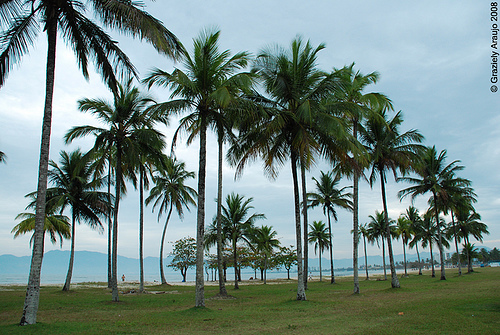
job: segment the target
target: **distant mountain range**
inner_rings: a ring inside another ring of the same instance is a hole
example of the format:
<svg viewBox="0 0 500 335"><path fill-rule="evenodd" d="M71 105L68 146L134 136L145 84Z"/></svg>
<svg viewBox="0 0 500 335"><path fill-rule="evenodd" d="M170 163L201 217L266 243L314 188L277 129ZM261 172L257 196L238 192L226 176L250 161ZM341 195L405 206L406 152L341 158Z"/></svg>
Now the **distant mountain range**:
<svg viewBox="0 0 500 335"><path fill-rule="evenodd" d="M102 278L107 278L107 254L97 252L85 251L75 251L75 258L73 276L87 276L91 275L102 276ZM69 251L52 250L44 254L42 270L42 275L65 275L68 269L69 255ZM5 255L0 255L0 275L28 275L32 256L25 256L19 257L7 254ZM138 277L139 273L139 259L118 256L118 273L126 274L131 277ZM159 276L159 257L146 257L144 260L145 273L153 275ZM352 267L352 259L334 259L334 264L335 268L339 269ZM368 256L368 265L382 265L382 256ZM309 268L312 269L319 267L319 259L316 257L309 259ZM329 260L326 258L322 258L322 267L325 269L329 267ZM407 254L407 261L417 261L416 254ZM394 255L395 262L400 262L404 260L403 255ZM421 255L422 259L430 258L430 254L424 251ZM365 262L364 257L360 257L359 262L359 266L364 266ZM165 266L169 264L171 260L171 255L164 260ZM172 268L166 268L165 272L173 272ZM439 257L437 252L434 257Z"/></svg>

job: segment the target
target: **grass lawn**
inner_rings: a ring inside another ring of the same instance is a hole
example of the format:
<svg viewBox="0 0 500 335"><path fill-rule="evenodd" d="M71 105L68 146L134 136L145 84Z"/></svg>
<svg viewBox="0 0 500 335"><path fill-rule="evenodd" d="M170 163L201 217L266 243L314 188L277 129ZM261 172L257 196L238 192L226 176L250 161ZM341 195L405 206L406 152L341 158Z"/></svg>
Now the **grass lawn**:
<svg viewBox="0 0 500 335"><path fill-rule="evenodd" d="M419 276L415 274L400 279L401 289L390 289L390 281L360 280L361 294L352 295L352 278L338 278L336 284L332 285L327 282L311 282L307 291L307 301L296 301L296 281L271 282L267 285L241 285L239 290L233 290L231 284L227 284L228 292L236 298L223 300L214 298L219 288L212 286L205 286L206 308L194 308L194 286L148 286L147 290L158 294L120 294L120 303L112 303L110 290L96 285L83 284L73 285L71 292L62 292L60 287L42 287L36 325L23 327L17 325L21 316L26 287L14 286L0 286L0 334L211 334L380 334L500 334L500 268L481 268L472 273L458 277L456 270L447 269L447 281L439 281L439 270L436 278L431 278L429 273Z"/></svg>

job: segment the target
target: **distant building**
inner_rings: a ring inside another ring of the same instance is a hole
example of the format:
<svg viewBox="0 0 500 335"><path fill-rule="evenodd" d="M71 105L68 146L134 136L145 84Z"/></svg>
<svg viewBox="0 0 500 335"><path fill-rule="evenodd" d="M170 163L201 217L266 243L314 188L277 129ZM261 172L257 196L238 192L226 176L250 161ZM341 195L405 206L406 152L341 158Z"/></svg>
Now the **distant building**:
<svg viewBox="0 0 500 335"><path fill-rule="evenodd" d="M489 265L491 267L500 267L500 262L490 262Z"/></svg>

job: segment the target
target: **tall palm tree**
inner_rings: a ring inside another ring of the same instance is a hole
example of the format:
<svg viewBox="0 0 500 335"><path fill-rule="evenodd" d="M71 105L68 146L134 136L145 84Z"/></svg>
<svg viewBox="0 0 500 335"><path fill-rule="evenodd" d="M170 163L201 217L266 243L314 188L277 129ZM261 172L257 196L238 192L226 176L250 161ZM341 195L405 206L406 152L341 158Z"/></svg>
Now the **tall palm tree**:
<svg viewBox="0 0 500 335"><path fill-rule="evenodd" d="M67 216L57 213L60 209L55 202L49 200L47 203L46 213L46 217L44 221L44 237L46 232L50 235L50 240L54 245L57 241L58 236L59 238L61 248L63 243L63 239L71 239L71 225L70 220ZM14 239L29 232L33 232L32 236L30 240L30 246L33 243L35 226L35 213L24 212L17 215L16 220L21 219L22 221L13 227L10 233L14 233ZM26 208L26 210L31 209L35 209L36 203L36 191L25 196L32 199L30 204Z"/></svg>
<svg viewBox="0 0 500 335"><path fill-rule="evenodd" d="M297 300L306 300L304 277L303 256L300 210L299 188L297 173L299 165L307 170L312 164L317 156L321 154L335 156L338 152L343 153L336 145L336 139L345 137L344 126L339 119L328 114L321 107L322 100L336 89L338 82L331 76L317 69L317 55L324 47L323 43L314 48L299 37L292 41L290 50L285 50L278 47L264 49L258 56L254 64L253 70L260 75L264 89L265 95L255 94L254 99L260 103L265 113L260 120L257 120L249 131L241 132L238 146L231 149L233 163L237 164L237 175L241 175L246 164L260 157L264 162L264 171L271 178L276 178L280 167L290 160L293 184L295 225L297 249L298 277Z"/></svg>
<svg viewBox="0 0 500 335"><path fill-rule="evenodd" d="M154 165L162 164L164 157L162 153L165 144L162 138L157 137L155 141L143 146L144 147L140 149L138 158L136 162L135 171L139 176L139 185L135 183L136 177L133 175L134 186L139 189L139 251L140 273L140 282L139 291L140 293L144 292L144 257L143 253L144 247L144 190L149 188L149 180L148 175L151 175L154 167Z"/></svg>
<svg viewBox="0 0 500 335"><path fill-rule="evenodd" d="M398 218L397 223L396 230L398 237L400 237L402 241L403 251L404 257L404 261L405 277L408 277L407 267L406 252L406 247L408 243L412 236L411 229L411 222L403 215L402 215Z"/></svg>
<svg viewBox="0 0 500 335"><path fill-rule="evenodd" d="M194 50L191 56L185 51L182 55L182 62L186 70L175 69L171 74L159 69L154 70L145 80L150 86L156 85L172 89L171 98L178 98L173 100L159 104L157 107L167 113L179 113L185 111L192 111L192 113L182 118L174 139L174 143L180 130L190 133L188 144L190 144L198 134L200 143L199 154L198 189L197 230L197 251L195 307L201 307L205 305L204 292L204 277L203 272L205 209L206 150L206 135L208 127L215 124L220 110L228 107L234 100L235 92L240 91L239 87L245 87L249 85L250 77L241 75L236 72L246 67L250 55L246 52L240 52L232 56L229 50L219 51L219 41L220 31L204 30L194 41Z"/></svg>
<svg viewBox="0 0 500 335"><path fill-rule="evenodd" d="M322 281L322 270L321 257L323 250L331 248L329 243L331 234L329 228L325 226L325 224L321 221L313 221L312 225L310 225L309 238L309 243L315 243L315 253L319 253L319 261L320 277L320 281Z"/></svg>
<svg viewBox="0 0 500 335"><path fill-rule="evenodd" d="M63 287L63 291L68 291L70 287L74 261L75 242L76 232L76 223L86 222L92 229L103 230L99 217L105 217L111 205L108 201L108 193L95 190L102 186L102 180L92 178L91 159L91 155L85 155L78 149L70 153L61 150L60 157L60 166L54 161L49 162L51 169L48 173L49 180L55 187L48 189L48 193L53 201L61 208L61 212L67 207L71 208L72 227L71 236L71 247L69 265L65 283Z"/></svg>
<svg viewBox="0 0 500 335"><path fill-rule="evenodd" d="M468 273L473 272L472 263L472 258L468 251L472 249L468 247L474 244L470 244L469 236L471 235L478 241L482 242L483 238L483 234L489 234L487 227L487 225L480 221L482 217L476 212L468 208L464 208L456 213L457 223L457 231L456 235L459 240L463 239L464 243L464 247L468 262Z"/></svg>
<svg viewBox="0 0 500 335"><path fill-rule="evenodd" d="M128 80L127 84L119 85L118 92L114 94L113 104L102 99L83 99L78 102L80 111L91 113L110 128L103 128L89 125L72 127L65 136L66 143L72 142L76 138L95 135L94 151L113 151L115 155L115 198L113 218L112 276L112 301L118 302L117 272L118 215L120 199L125 190L124 178L133 174L133 170L136 165L141 152L149 147L148 151L154 151L158 142L163 142L163 135L153 128L157 122L162 119L152 110L147 108L151 102L150 98L141 94L140 90L132 85L132 80Z"/></svg>
<svg viewBox="0 0 500 335"><path fill-rule="evenodd" d="M391 238L396 236L394 224L394 220L390 219L386 221L386 214L376 211L374 216L371 215L369 216L370 220L367 227L367 232L369 237L368 240L373 244L376 242L378 246L382 245L383 271L384 269L384 280L387 280L386 266L385 247L385 240L389 241ZM391 242L387 242L388 244Z"/></svg>
<svg viewBox="0 0 500 335"><path fill-rule="evenodd" d="M417 253L419 269L419 275L422 275L422 265L418 248L418 243L421 241L422 235L420 232L421 230L421 218L418 209L412 206L406 209L404 216L409 222L409 226L410 232L413 238L409 242L409 247L411 248L415 247Z"/></svg>
<svg viewBox="0 0 500 335"><path fill-rule="evenodd" d="M405 176L398 179L414 185L400 191L398 194L401 199L411 194L412 200L419 196L431 191L434 207L435 222L437 222L438 246L440 251L441 271L441 280L446 280L444 258L443 239L441 235L441 221L439 218L439 212L445 210L445 205L449 200L452 194L458 193L461 187L470 186L470 181L455 176L457 171L463 170L464 166L455 165L460 161L456 160L445 166L446 154L446 150L443 150L438 154L435 146L431 147L427 147L420 157L420 161L415 170L417 176L413 177Z"/></svg>
<svg viewBox="0 0 500 335"><path fill-rule="evenodd" d="M333 103L340 109L341 109L348 119L352 130L353 140L357 141L360 127L362 127L362 121L372 113L376 109L383 108L392 109L392 102L388 97L380 93L371 92L364 93L365 88L372 84L376 84L379 79L379 72L372 72L365 75L358 71L354 70L355 62L340 69L334 69L334 73L340 78L342 84L337 92L335 92ZM354 294L359 294L360 290L359 285L358 265L359 219L359 180L362 173L364 163L364 159L355 153L352 153L352 160L349 160L345 170L347 176L352 177L353 183L353 266Z"/></svg>
<svg viewBox="0 0 500 335"><path fill-rule="evenodd" d="M392 170L395 178L397 178L397 172L405 174L417 160L418 154L423 148L419 143L423 140L423 137L418 131L413 129L403 133L399 129L403 121L401 112L398 112L392 119L388 120L385 110L379 110L376 114L372 115L367 121L365 127L361 133L361 141L364 145L370 156L371 164L370 184L373 188L376 179L380 179L383 206L387 229L389 229L389 224L385 184L387 180L386 174L388 170ZM395 267L391 240L389 237L388 242L388 249L391 272L391 286L398 289L400 286ZM389 230L386 235L390 235Z"/></svg>
<svg viewBox="0 0 500 335"><path fill-rule="evenodd" d="M308 199L309 207L315 207L319 205L322 206L324 215L327 216L328 221L329 241L331 275L331 283L335 283L333 257L333 233L331 225L331 216L336 221L338 220L336 211L335 210L335 206L347 209L352 211L352 194L346 191L349 187L344 187L338 190L337 186L341 178L340 174L333 175L333 171L325 173L320 171L321 175L319 181L313 177L316 187L316 193L307 193Z"/></svg>
<svg viewBox="0 0 500 335"><path fill-rule="evenodd" d="M263 225L262 227L257 227L254 231L254 235L252 239L253 243L257 245L257 250L264 254L264 284L267 284L267 275L268 261L272 252L274 248L278 248L280 245L280 241L276 238L277 232L270 226Z"/></svg>
<svg viewBox="0 0 500 335"><path fill-rule="evenodd" d="M167 284L164 273L163 260L164 243L168 224L174 207L180 219L183 219L184 208L189 210L189 206L196 204L195 200L197 196L196 190L186 185L185 182L190 179L195 177L195 172L190 172L185 170L185 163L177 160L175 157L164 156L163 164L159 164L153 178L154 186L151 188L149 196L145 200L146 205L153 203L153 210L158 206L158 221L163 213L167 213L167 215L162 234L160 248L160 260L159 264L161 281L162 285Z"/></svg>
<svg viewBox="0 0 500 335"><path fill-rule="evenodd" d="M182 47L176 37L162 25L162 23L142 9L141 5L131 1L107 1L91 0L75 2L70 0L53 1L47 0L22 1L16 0L5 0L0 2L0 16L10 22L8 28L0 34L2 43L0 47L0 88L4 85L7 76L13 65L19 62L36 40L36 36L42 31L47 35L46 91L43 118L37 193L36 222L31 266L27 292L20 324L24 325L36 323L36 315L38 309L41 265L43 256L42 251L43 226L46 196L54 84L55 80L56 46L58 31L75 52L78 64L85 78L89 79L88 64L90 58L103 79L114 92L117 88L116 70L136 74L134 66L112 38L97 24L86 17L86 12L90 6L104 26L147 40L160 52L174 58Z"/></svg>
<svg viewBox="0 0 500 335"><path fill-rule="evenodd" d="M6 157L7 157L5 153L1 151L0 152L0 163L6 163Z"/></svg>

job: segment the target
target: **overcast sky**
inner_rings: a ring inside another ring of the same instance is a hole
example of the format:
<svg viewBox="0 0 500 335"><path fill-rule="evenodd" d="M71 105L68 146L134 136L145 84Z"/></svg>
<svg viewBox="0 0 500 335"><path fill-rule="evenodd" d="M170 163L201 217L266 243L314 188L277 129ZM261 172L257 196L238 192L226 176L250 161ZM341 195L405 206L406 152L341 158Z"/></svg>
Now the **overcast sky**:
<svg viewBox="0 0 500 335"><path fill-rule="evenodd" d="M489 1L423 1L413 2L391 1L309 1L283 0L261 1L187 0L178 2L146 1L147 9L170 29L188 49L192 50L192 41L204 27L218 27L221 31L221 49L229 49L234 53L245 50L255 54L266 45L275 44L287 47L296 35L309 39L314 46L324 42L327 47L318 54L319 67L327 72L356 61L356 66L363 74L378 70L381 78L380 83L368 87L367 91L382 92L392 99L396 110L402 110L404 117L403 129L417 128L425 137L425 144L448 152L448 162L459 159L466 168L459 175L471 180L478 197L476 208L489 228L490 236L485 236L483 246L500 248L500 177L498 170L500 159L500 119L499 110L500 92L492 93L490 79L492 72L492 37ZM20 64L12 70L0 92L0 150L7 154L7 164L0 164L0 254L30 255L29 236L13 239L11 232L17 214L23 212L27 202L24 195L36 189L42 115L43 111L46 44L43 34ZM97 123L92 117L77 111L77 100L83 98L112 98L97 74L92 73L89 82L85 81L78 69L73 55L60 39L58 44L51 149L51 159L58 161L60 150L72 151L78 147L88 151L93 139L75 141L69 146L64 145L62 138L71 126ZM236 192L254 198L255 211L266 215L267 219L258 223L274 226L283 245L295 244L291 174L289 164L284 166L277 180L271 181L263 176L261 163L257 162L247 167L242 178L234 182L234 171L226 164L224 174L224 193ZM118 249L120 255L138 258L138 195L131 187L120 208ZM170 72L174 67L173 62L156 54L152 46L112 33L144 77L155 66ZM339 208L339 221L333 225L335 258L352 258L352 215ZM145 256L159 255L160 237L165 217L157 223L157 212L148 207L145 212ZM215 214L216 178L216 141L211 135L208 145L207 180L207 225ZM92 231L84 225L78 225L76 235L76 249L107 253L107 235ZM382 208L379 182L371 190L368 184L360 183L360 223L368 222L368 216ZM182 222L173 216L167 232L167 241L174 241L188 235L195 236L196 211L194 207ZM396 219L410 204L410 200L398 201L397 192L408 185L396 184L390 175L387 191L389 216ZM178 146L177 156L186 162L188 170L197 171L198 144L189 147ZM308 177L308 189L313 190L312 176L319 177L319 171L329 169L325 163L319 161ZM173 120L169 128L162 128L169 144L177 124ZM168 100L168 92L156 88L152 94L160 101ZM320 208L311 212L309 220L326 220ZM422 213L426 209L426 195L414 203ZM393 243L396 254L402 253L401 242ZM374 245L367 252L372 255L381 253ZM46 251L60 248L46 241ZM63 249L68 250L71 244L65 240ZM196 189L196 180L191 180L190 185ZM167 254L171 249L170 243L166 248ZM311 247L310 258L315 256Z"/></svg>

